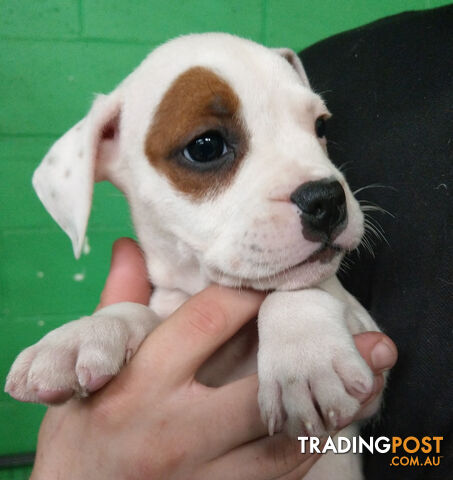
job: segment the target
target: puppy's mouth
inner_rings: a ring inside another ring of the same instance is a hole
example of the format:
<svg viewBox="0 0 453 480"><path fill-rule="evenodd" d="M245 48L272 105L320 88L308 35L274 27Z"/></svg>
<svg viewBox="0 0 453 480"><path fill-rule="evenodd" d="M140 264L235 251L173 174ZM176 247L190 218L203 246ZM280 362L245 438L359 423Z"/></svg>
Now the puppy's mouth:
<svg viewBox="0 0 453 480"><path fill-rule="evenodd" d="M313 272L318 270L314 264L317 262L322 265L320 273L323 273L326 268L329 269L329 264L333 264L335 259L344 253L346 249L337 244L326 242L303 260L290 266L285 267L270 274L257 276L253 277L245 275L235 275L216 268L210 271L215 275L211 278L215 282L228 285L238 286L238 284L260 289L267 288L275 288L290 277L296 275L300 280L304 278L297 271L301 268L308 268L312 271L309 282L314 282ZM300 285L308 286L303 280ZM312 270L311 265L316 269Z"/></svg>
<svg viewBox="0 0 453 480"><path fill-rule="evenodd" d="M259 290L269 290L282 289L291 290L309 287L334 274L340 264L342 256L349 250L348 246L342 245L327 238L324 242L313 245L316 249L310 253L305 251L305 257L293 258L294 263L279 264L253 262L252 258L238 258L239 265L234 272L212 265L205 270L211 281L227 286L253 288ZM296 245L291 246L296 249Z"/></svg>
<svg viewBox="0 0 453 480"><path fill-rule="evenodd" d="M340 246L336 244L325 243L305 260L304 263L308 263L318 261L318 260L322 263L328 263L337 255L344 252L344 249Z"/></svg>
<svg viewBox="0 0 453 480"><path fill-rule="evenodd" d="M326 264L331 262L334 257L344 252L344 248L338 245L329 243L324 243L314 252L304 260L296 264L286 268L273 275L279 275L287 273L296 269L304 265L318 261L322 264Z"/></svg>

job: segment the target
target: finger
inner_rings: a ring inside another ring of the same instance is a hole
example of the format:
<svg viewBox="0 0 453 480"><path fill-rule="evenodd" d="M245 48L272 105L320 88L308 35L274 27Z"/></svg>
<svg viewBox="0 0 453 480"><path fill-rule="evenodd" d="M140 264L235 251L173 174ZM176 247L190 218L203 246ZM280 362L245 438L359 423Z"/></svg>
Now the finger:
<svg viewBox="0 0 453 480"><path fill-rule="evenodd" d="M320 456L300 453L300 442L295 439L290 439L285 434L281 433L270 437L265 437L241 446L221 456L207 464L200 478L204 479L215 478L221 478L225 480L241 480L245 478L249 480L263 480L279 478L302 478L317 460ZM292 475L297 468L297 476ZM235 465L237 467L232 470L231 465ZM222 472L221 476L215 476Z"/></svg>
<svg viewBox="0 0 453 480"><path fill-rule="evenodd" d="M267 426L262 422L257 400L258 384L258 378L255 374L215 389L210 389L209 398L203 411L204 418L216 418L216 428L212 432L208 431L205 435L212 438L206 438L209 447L208 458L214 458L226 453L238 446L268 435ZM219 432L223 433L219 437Z"/></svg>
<svg viewBox="0 0 453 480"><path fill-rule="evenodd" d="M265 297L264 293L245 290L240 291L229 288L212 285L190 299L184 304L148 337L142 345L136 357L136 368L143 367L143 375L148 376L155 371L148 366L154 364L160 366L157 373L160 379L165 379L167 384L170 378L173 384L182 383L192 379L199 368L212 354L249 320L256 316L260 305Z"/></svg>
<svg viewBox="0 0 453 480"><path fill-rule="evenodd" d="M388 370L394 366L397 360L398 355L397 348L393 341L387 336L380 332L366 332L354 336L356 346L360 353L374 373L379 373Z"/></svg>
<svg viewBox="0 0 453 480"><path fill-rule="evenodd" d="M148 279L144 257L139 247L136 242L129 238L121 238L116 240L112 248L112 257L110 269L101 297L100 303L97 309L116 303L125 302L133 302L148 305L151 292L151 287Z"/></svg>
<svg viewBox="0 0 453 480"><path fill-rule="evenodd" d="M282 476L278 477L278 480L300 480L305 477L310 470L317 461L321 458L321 454L311 454L308 460L305 461L289 473Z"/></svg>
<svg viewBox="0 0 453 480"><path fill-rule="evenodd" d="M182 432L192 431L195 425L204 425L201 439L203 446L200 452L204 461L209 461L226 453L240 445L245 444L267 435L267 430L261 420L257 400L258 379L256 374L217 388L210 388L193 382L188 389L184 389L184 397L193 396L193 405L197 404L196 408L192 409L188 405L184 412L184 417L179 421L178 430ZM170 404L171 399L167 403L167 408ZM162 392L162 387L158 390ZM207 424L206 419L210 419Z"/></svg>

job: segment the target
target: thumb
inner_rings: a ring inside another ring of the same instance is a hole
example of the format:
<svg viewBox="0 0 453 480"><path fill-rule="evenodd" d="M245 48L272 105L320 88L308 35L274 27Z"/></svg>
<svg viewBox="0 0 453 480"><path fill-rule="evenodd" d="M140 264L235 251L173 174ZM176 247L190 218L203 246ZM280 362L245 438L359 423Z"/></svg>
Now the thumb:
<svg viewBox="0 0 453 480"><path fill-rule="evenodd" d="M398 355L397 348L393 341L387 336L380 332L365 332L354 336L355 343L357 348L375 375L388 370L394 366L397 360Z"/></svg>
<svg viewBox="0 0 453 480"><path fill-rule="evenodd" d="M116 303L125 302L133 302L148 305L151 293L151 286L148 279L145 262L142 251L135 241L129 238L120 238L113 244L110 270L97 309Z"/></svg>

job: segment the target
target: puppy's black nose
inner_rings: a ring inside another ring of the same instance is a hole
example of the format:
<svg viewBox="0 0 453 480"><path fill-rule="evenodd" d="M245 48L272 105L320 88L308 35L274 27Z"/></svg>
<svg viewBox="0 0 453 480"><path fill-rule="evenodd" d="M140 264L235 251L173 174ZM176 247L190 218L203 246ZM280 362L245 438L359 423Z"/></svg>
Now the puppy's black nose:
<svg viewBox="0 0 453 480"><path fill-rule="evenodd" d="M303 226L308 228L310 233L331 235L333 231L339 227L345 222L347 215L345 193L339 181L328 179L323 180L307 182L298 187L290 196L290 200L300 208L301 212L301 218Z"/></svg>

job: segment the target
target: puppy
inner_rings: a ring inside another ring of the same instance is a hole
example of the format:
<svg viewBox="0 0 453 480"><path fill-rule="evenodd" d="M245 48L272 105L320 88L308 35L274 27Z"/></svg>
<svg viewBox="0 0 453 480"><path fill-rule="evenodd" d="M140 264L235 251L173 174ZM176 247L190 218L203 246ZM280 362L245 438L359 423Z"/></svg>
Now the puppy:
<svg viewBox="0 0 453 480"><path fill-rule="evenodd" d="M101 387L136 351L146 335L190 296L212 283L272 291L261 306L258 319L259 349L251 328L243 329L200 370L199 379L209 385L220 385L259 370L259 407L270 434L285 428L290 435L322 435L340 428L359 410L358 396L372 392L373 374L354 346L352 334L379 329L361 305L341 286L335 275L345 253L359 245L365 227L362 213L343 176L331 163L326 152L325 123L330 114L321 98L312 91L301 62L291 49L270 49L225 33L182 36L157 48L111 94L98 96L88 114L55 143L34 174L33 184L46 209L71 239L76 258L80 255L89 218L94 181L109 180L126 195L154 291L149 308L133 303L116 304L56 329L18 356L9 374L5 390L18 400L48 403L66 399L74 393L83 396ZM357 455L325 455L306 478L360 479L361 473ZM355 424L340 435L352 435L358 431ZM371 414L378 409L378 401L368 409Z"/></svg>

